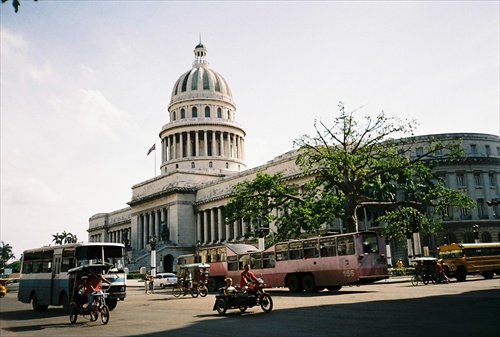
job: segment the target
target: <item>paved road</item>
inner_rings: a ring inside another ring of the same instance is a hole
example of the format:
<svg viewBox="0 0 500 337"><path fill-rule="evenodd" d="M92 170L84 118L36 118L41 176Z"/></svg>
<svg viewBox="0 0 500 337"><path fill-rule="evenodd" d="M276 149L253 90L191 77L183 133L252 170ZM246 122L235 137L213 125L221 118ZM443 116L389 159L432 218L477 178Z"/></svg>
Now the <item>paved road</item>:
<svg viewBox="0 0 500 337"><path fill-rule="evenodd" d="M323 292L315 294L292 294L283 289L270 290L274 301L274 310L266 315L260 308L250 308L245 314L232 310L222 317L213 311L214 295L195 299L188 296L174 299L169 290L158 290L152 295L145 295L140 283L130 282L126 301L119 303L117 308L111 312L109 323L104 326L97 322L89 322L80 317L75 325L70 325L68 316L59 308L51 307L44 313L34 313L29 305L18 302L13 292L0 300L0 337L21 336L213 336L253 336L361 336L365 337L392 336L455 336L500 336L500 277L489 280L473 278L466 282L453 282L448 285L420 285L414 288L406 277L397 282L383 281L373 285L358 287L345 287L337 293Z"/></svg>

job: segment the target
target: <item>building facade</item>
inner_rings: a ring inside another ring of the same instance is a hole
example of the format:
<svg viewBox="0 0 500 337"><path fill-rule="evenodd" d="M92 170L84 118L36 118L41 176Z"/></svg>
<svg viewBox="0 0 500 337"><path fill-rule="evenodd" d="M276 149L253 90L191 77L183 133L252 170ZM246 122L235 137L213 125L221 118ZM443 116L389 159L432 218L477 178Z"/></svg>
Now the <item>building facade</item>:
<svg viewBox="0 0 500 337"><path fill-rule="evenodd" d="M223 211L234 185L245 180L253 180L259 171L271 174L282 172L284 178L300 185L307 180L295 163L297 152L293 150L277 157L258 167L246 170L245 161L245 130L236 121L236 108L229 85L222 76L209 67L206 47L200 43L194 48L195 59L190 70L181 75L174 85L168 110L169 122L162 127L159 135L161 140L161 175L132 186L132 197L127 207L106 213L95 214L89 220L88 238L90 242L121 242L126 245L128 266L131 271L144 267L150 269L150 237L156 236L157 267L159 271L175 271L177 256L195 252L197 245L207 246L224 243L246 241L247 232L254 232L253 226L242 221L226 224L223 218ZM465 189L477 206L472 209L451 209L443 225L443 233L436 236L427 236L421 240L423 245L431 255L439 245L448 242L473 242L472 225L479 225L482 242L500 242L500 209L487 206L486 201L500 198L500 136L472 133L452 133L412 138L416 155L423 150L427 139L431 137L447 140L461 139L467 156L464 160L438 166L435 172L444 178L447 186L454 189ZM359 229L382 230L366 210L360 218ZM393 242L391 248L393 261L400 257L405 257L406 251L401 243ZM323 230L343 232L342 223L338 220L324 226Z"/></svg>

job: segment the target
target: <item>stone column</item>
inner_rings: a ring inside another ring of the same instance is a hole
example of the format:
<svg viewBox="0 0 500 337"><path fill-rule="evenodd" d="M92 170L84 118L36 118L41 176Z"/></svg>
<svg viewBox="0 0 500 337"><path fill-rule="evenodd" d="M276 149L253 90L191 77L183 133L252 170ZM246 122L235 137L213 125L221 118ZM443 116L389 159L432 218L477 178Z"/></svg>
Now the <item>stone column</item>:
<svg viewBox="0 0 500 337"><path fill-rule="evenodd" d="M208 132L205 130L203 131L204 135L204 156L207 156L208 154Z"/></svg>
<svg viewBox="0 0 500 337"><path fill-rule="evenodd" d="M207 211L203 211L204 231L204 243L208 243L209 241L208 235L209 233L208 214L208 212Z"/></svg>
<svg viewBox="0 0 500 337"><path fill-rule="evenodd" d="M195 131L195 152L196 150L195 156L199 156L200 152L199 145L199 132L201 131Z"/></svg>
<svg viewBox="0 0 500 337"><path fill-rule="evenodd" d="M223 137L223 133L224 132L220 131L220 153L219 155L223 157L224 155L224 146Z"/></svg>
<svg viewBox="0 0 500 337"><path fill-rule="evenodd" d="M223 237L224 237L223 228L222 209L222 207L218 207L217 210L217 214L218 232L218 241L221 242Z"/></svg>
<svg viewBox="0 0 500 337"><path fill-rule="evenodd" d="M179 134L180 151L179 156L181 158L183 158L184 150L183 133L182 132L180 133Z"/></svg>
<svg viewBox="0 0 500 337"><path fill-rule="evenodd" d="M191 157L192 155L192 150L191 137L191 133L189 130L187 133L187 147L188 155L186 156Z"/></svg>
<svg viewBox="0 0 500 337"><path fill-rule="evenodd" d="M197 219L197 241L203 242L202 241L202 229L201 224L202 226L201 219L201 211L200 211L196 213Z"/></svg>
<svg viewBox="0 0 500 337"><path fill-rule="evenodd" d="M211 235L211 240L212 242L216 242L217 241L216 232L215 218L215 214L214 209L210 209L209 211L210 213L210 217Z"/></svg>
<svg viewBox="0 0 500 337"><path fill-rule="evenodd" d="M217 153L216 152L216 134L215 130L213 131L212 132L212 156L215 157Z"/></svg>

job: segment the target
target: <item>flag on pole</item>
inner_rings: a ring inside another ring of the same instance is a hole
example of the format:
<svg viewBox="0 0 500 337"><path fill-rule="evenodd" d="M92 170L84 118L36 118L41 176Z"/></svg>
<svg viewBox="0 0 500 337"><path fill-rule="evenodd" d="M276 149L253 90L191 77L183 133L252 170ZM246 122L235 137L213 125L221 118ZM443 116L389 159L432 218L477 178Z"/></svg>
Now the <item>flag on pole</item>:
<svg viewBox="0 0 500 337"><path fill-rule="evenodd" d="M151 148L148 150L147 155L148 155L153 151L155 150L155 144L153 144Z"/></svg>

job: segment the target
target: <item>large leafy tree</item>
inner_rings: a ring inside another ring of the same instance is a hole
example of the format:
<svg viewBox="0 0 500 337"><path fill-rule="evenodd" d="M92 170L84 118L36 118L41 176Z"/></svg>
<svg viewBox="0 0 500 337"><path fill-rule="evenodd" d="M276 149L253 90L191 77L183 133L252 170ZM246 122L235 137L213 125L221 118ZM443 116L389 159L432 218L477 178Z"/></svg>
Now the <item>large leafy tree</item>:
<svg viewBox="0 0 500 337"><path fill-rule="evenodd" d="M443 142L429 138L426 144L422 144L422 152L415 155L410 155L415 140L410 137L400 138L405 135L412 135L415 122L388 117L382 112L375 117L365 116L360 122L355 117L359 110L347 113L343 104L339 104L340 116L335 118L332 127L320 122L315 122L315 135L304 135L293 142L299 149L299 154L296 162L304 174L312 178L303 186L288 184L279 173L274 175L259 174L254 181L245 181L235 186L235 191L226 208L226 219L231 222L238 218L252 219L266 225L275 220L280 238L294 237L303 232L316 232L322 223L331 223L335 217L342 218L348 232L358 231L358 210L362 207L368 207L380 215L377 221L387 223L386 235L401 239L412 226L421 228L428 232L435 232L439 227L440 221L450 207L471 207L472 202L463 192L449 189L431 173L436 162L433 155L446 153L438 159L451 161L461 158L463 150L459 142Z"/></svg>
<svg viewBox="0 0 500 337"><path fill-rule="evenodd" d="M5 244L2 240L1 243L1 248L0 246L1 251L0 255L1 261L0 267L2 267L3 268L8 262L10 260L14 258L15 258L12 248L10 244Z"/></svg>

